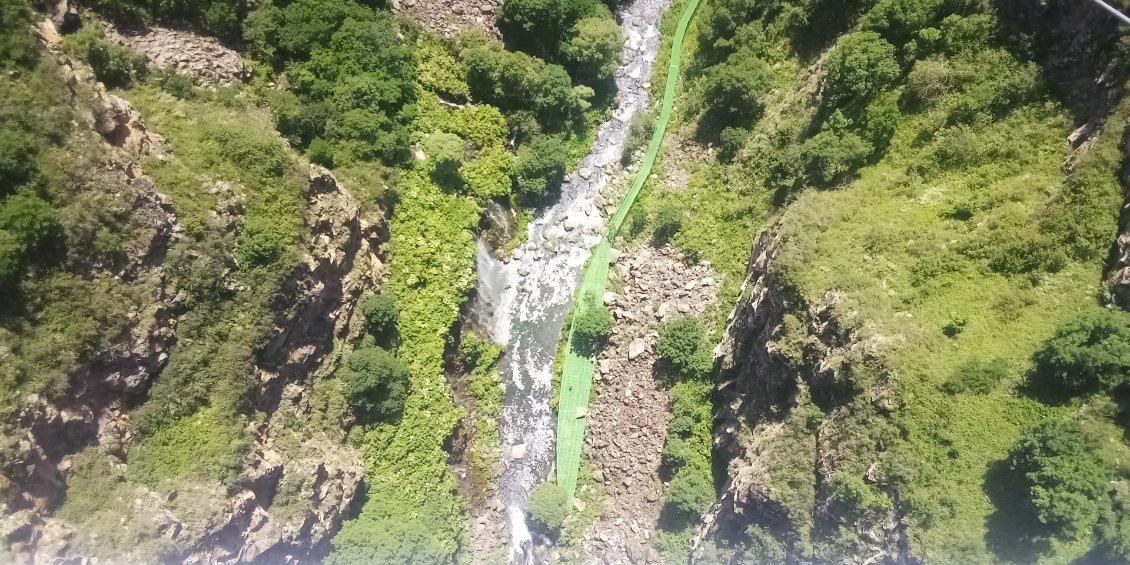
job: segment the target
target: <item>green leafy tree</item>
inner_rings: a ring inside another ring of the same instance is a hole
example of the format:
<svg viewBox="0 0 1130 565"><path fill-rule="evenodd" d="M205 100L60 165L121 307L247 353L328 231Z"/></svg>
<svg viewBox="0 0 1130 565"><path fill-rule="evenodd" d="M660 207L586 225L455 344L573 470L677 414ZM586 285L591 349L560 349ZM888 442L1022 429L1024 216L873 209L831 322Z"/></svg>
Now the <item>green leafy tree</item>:
<svg viewBox="0 0 1130 565"><path fill-rule="evenodd" d="M366 331L374 337L381 337L395 331L399 318L399 309L393 296L387 293L379 293L366 298L361 304L361 311L364 318Z"/></svg>
<svg viewBox="0 0 1130 565"><path fill-rule="evenodd" d="M30 193L22 192L9 197L0 204L0 230L5 230L26 253L49 254L57 250L63 239L63 230L54 207L46 201Z"/></svg>
<svg viewBox="0 0 1130 565"><path fill-rule="evenodd" d="M29 180L36 168L35 159L38 153L38 147L35 137L19 130L6 128L0 128L0 197L4 196L13 192L21 185Z"/></svg>
<svg viewBox="0 0 1130 565"><path fill-rule="evenodd" d="M695 317L687 315L675 318L661 326L657 350L660 358L676 370L679 375L688 378L698 378L710 373L712 362L702 326Z"/></svg>
<svg viewBox="0 0 1130 565"><path fill-rule="evenodd" d="M463 169L463 175L468 192L477 198L484 199L504 197L510 194L512 190L516 168L514 157L501 146L493 146L482 151L476 161L464 164Z"/></svg>
<svg viewBox="0 0 1130 565"><path fill-rule="evenodd" d="M681 228L684 215L682 210L677 206L669 202L664 204L657 210L655 219L656 225L653 235L653 243L657 246L661 246L666 244L671 241Z"/></svg>
<svg viewBox="0 0 1130 565"><path fill-rule="evenodd" d="M32 13L26 0L0 0L0 28L6 31L0 35L0 66L11 65L28 68L33 67L38 59L39 50L36 42L27 30L32 23Z"/></svg>
<svg viewBox="0 0 1130 565"><path fill-rule="evenodd" d="M7 291L17 282L22 272L22 264L23 246L15 236L5 230L0 230L0 289Z"/></svg>
<svg viewBox="0 0 1130 565"><path fill-rule="evenodd" d="M1111 504L1109 497L1113 468L1097 454L1094 441L1077 423L1061 420L1053 420L1039 424L1023 436L1009 454L1009 467L1021 482L1026 496L1024 512L1045 528L1048 535L1068 540L1090 535L1100 516Z"/></svg>
<svg viewBox="0 0 1130 565"><path fill-rule="evenodd" d="M623 34L621 29L614 19L606 17L591 17L580 20L573 28L573 36L561 47L573 75L576 81L597 88L609 88L622 59Z"/></svg>
<svg viewBox="0 0 1130 565"><path fill-rule="evenodd" d="M558 532L569 514L568 499L565 492L553 482L545 482L531 490L528 501L529 518L544 531L551 534Z"/></svg>
<svg viewBox="0 0 1130 565"><path fill-rule="evenodd" d="M548 60L559 60L561 47L566 43L574 26L584 18L595 16L611 17L609 10L598 0L505 0L499 14L498 23L508 44L517 48Z"/></svg>
<svg viewBox="0 0 1130 565"><path fill-rule="evenodd" d="M859 99L869 99L892 85L902 72L896 56L896 49L876 32L862 32L848 35L834 51L828 62L826 103L833 107Z"/></svg>
<svg viewBox="0 0 1130 565"><path fill-rule="evenodd" d="M749 130L743 128L727 127L721 131L718 155L718 159L725 163L731 163L744 145L750 134Z"/></svg>
<svg viewBox="0 0 1130 565"><path fill-rule="evenodd" d="M311 162L331 169L334 165L334 152L332 144L325 140L319 137L312 140L307 149L307 156Z"/></svg>
<svg viewBox="0 0 1130 565"><path fill-rule="evenodd" d="M554 195L559 191L564 179L568 154L563 140L556 136L541 135L532 139L530 143L520 148L517 159L516 167L515 186L518 196L528 201L535 202Z"/></svg>
<svg viewBox="0 0 1130 565"><path fill-rule="evenodd" d="M821 186L829 186L843 180L863 166L874 150L872 145L853 132L845 131L841 132L823 131L805 141L801 147L801 152L805 173L811 181Z"/></svg>
<svg viewBox="0 0 1130 565"><path fill-rule="evenodd" d="M703 103L707 110L706 119L708 124L722 124L731 126L746 127L751 126L761 116L764 106L763 98L772 86L772 71L764 61L747 49L733 54L723 62L708 69L703 78Z"/></svg>
<svg viewBox="0 0 1130 565"><path fill-rule="evenodd" d="M69 52L89 65L93 71L96 78L110 88L118 88L127 86L134 80L145 75L146 61L144 57L137 55L125 47L109 41L99 27L90 24L77 33L67 37L64 41L64 45Z"/></svg>
<svg viewBox="0 0 1130 565"><path fill-rule="evenodd" d="M407 365L387 351L378 347L361 347L350 355L339 375L344 393L359 422L364 423L393 420L399 417L403 409L409 386L409 373Z"/></svg>
<svg viewBox="0 0 1130 565"><path fill-rule="evenodd" d="M584 354L593 354L607 342L613 331L614 323L610 312L605 306L593 297L587 297L581 312L573 322L573 328L576 339L575 343Z"/></svg>
<svg viewBox="0 0 1130 565"><path fill-rule="evenodd" d="M1120 311L1104 309L1097 309L1074 319L1059 329L1034 356L1035 366L1032 376L1036 385L1056 390L1068 395L1098 391L1106 391L1130 383L1130 315Z"/></svg>
<svg viewBox="0 0 1130 565"><path fill-rule="evenodd" d="M697 516L707 509L715 498L715 492L709 471L698 472L694 469L685 467L675 475L670 484L666 504L683 515Z"/></svg>

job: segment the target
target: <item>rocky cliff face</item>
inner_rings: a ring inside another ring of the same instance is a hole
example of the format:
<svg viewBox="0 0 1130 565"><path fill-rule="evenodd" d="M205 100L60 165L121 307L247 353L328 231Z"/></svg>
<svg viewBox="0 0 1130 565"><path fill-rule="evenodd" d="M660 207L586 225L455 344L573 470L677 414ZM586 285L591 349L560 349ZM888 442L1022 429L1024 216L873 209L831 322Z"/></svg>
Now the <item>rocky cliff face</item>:
<svg viewBox="0 0 1130 565"><path fill-rule="evenodd" d="M499 36L495 23L496 15L502 3L501 0L391 0L392 9L408 14L410 18L419 23L428 30L441 36L452 36L464 31L480 29L493 36Z"/></svg>
<svg viewBox="0 0 1130 565"><path fill-rule="evenodd" d="M739 302L732 314L725 337L715 352L723 369L716 394L715 456L726 468L725 489L704 518L704 525L695 541L697 562L741 562L752 557L719 549L748 538L751 527L768 533L792 562L911 563L899 518L888 503L879 502L867 514L849 518L834 494L834 479L841 470L862 475L888 501L896 495L885 482L883 434L891 432L887 416L892 408L890 380L874 354L884 347L884 338L860 339L849 324L852 313L843 311L836 293L827 293L818 304L805 303L773 264L784 241L771 228L756 240Z"/></svg>
<svg viewBox="0 0 1130 565"><path fill-rule="evenodd" d="M309 418L316 378L334 371L342 344L361 330L359 316L355 315L359 298L379 285L384 275L380 247L388 238L388 222L380 213L366 214L353 196L326 170L312 167L308 195L306 257L287 280L272 309L276 312L273 336L257 358L259 419L253 430L254 452L235 489L223 493L205 485L190 486L163 496L138 485L131 500L122 501L151 531L138 533L162 540L176 560L188 563L293 563L317 560L351 508L364 473L359 453L343 444L341 434L314 433L300 423ZM107 166L102 183L124 193L139 227L123 245L124 258L109 265L76 258L66 267L82 276L108 276L141 289L145 297L128 316L127 330L83 361L71 377L72 391L52 401L33 395L22 399L16 427L2 437L10 457L0 463L0 493L5 517L0 522L0 534L15 563L86 562L87 558L71 543L76 534L72 526L54 515L66 492L74 454L92 445L124 467L127 451L135 442L127 411L141 399L165 365L178 339L177 322L188 296L165 271L165 257L182 236L173 204L142 171L141 159L167 151L161 138L147 130L141 116L127 101L106 93L82 66L60 53L56 28L46 21L39 32L66 80L77 109L93 96L86 124L102 137ZM203 523L174 500L200 500L212 515ZM241 207L226 202L214 217L238 216ZM348 429L347 417L340 414L336 429Z"/></svg>

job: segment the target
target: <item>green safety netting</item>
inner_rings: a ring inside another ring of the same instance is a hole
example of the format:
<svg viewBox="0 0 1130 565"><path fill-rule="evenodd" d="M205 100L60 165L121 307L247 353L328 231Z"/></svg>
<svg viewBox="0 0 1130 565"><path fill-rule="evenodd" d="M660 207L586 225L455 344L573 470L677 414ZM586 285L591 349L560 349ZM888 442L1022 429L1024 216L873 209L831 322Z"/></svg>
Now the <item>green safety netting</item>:
<svg viewBox="0 0 1130 565"><path fill-rule="evenodd" d="M587 309L596 307L602 302L606 287L612 250L612 242L636 200L656 161L673 109L681 62L681 50L684 36L700 0L690 0L684 10L674 36L660 115L643 161L628 191L611 219L605 235L596 247L584 270L574 306L573 320L579 319ZM556 461L557 483L571 499L575 491L577 481L595 361L587 351L580 350L575 343L574 325L570 324L567 347L561 378L556 445Z"/></svg>

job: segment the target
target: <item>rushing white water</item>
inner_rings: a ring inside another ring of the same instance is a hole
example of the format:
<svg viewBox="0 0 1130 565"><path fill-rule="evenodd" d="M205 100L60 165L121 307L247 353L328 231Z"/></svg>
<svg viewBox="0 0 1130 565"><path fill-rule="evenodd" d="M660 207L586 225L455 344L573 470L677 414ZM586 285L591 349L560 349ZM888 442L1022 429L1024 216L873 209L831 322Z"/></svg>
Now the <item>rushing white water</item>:
<svg viewBox="0 0 1130 565"><path fill-rule="evenodd" d="M495 260L483 244L479 248L478 310L493 310L488 313L473 314L479 323L490 328L493 340L508 345L503 363L506 392L500 430L505 469L500 480L499 492L508 512L512 542L511 559L527 560L531 537L525 523L525 507L530 489L548 476L554 459L554 418L550 407L552 362L561 333L584 263L601 236L604 225L601 208L606 205L601 195L618 163L633 113L646 107L653 64L660 46L659 23L671 0L636 0L623 7L617 15L625 34L624 61L616 76L619 105L612 119L600 126L594 145L574 172L567 177L559 201L528 226L528 240L505 265Z"/></svg>

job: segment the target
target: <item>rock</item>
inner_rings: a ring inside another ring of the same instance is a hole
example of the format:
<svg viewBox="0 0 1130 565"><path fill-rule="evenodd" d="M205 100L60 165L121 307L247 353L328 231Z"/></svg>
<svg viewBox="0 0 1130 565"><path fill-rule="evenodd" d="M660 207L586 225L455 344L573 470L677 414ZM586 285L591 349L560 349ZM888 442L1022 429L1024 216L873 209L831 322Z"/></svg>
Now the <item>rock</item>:
<svg viewBox="0 0 1130 565"><path fill-rule="evenodd" d="M525 458L527 447L525 444L515 444L510 447L510 458L516 460Z"/></svg>
<svg viewBox="0 0 1130 565"><path fill-rule="evenodd" d="M610 306L616 304L617 300L619 299L619 295L613 292L605 292L603 296L603 302L606 306Z"/></svg>
<svg viewBox="0 0 1130 565"><path fill-rule="evenodd" d="M603 471L599 469L595 469L592 474L593 480L599 483L605 483L605 476Z"/></svg>
<svg viewBox="0 0 1130 565"><path fill-rule="evenodd" d="M686 314L691 312L691 308L688 304L684 303L679 303L676 308L678 312L682 314Z"/></svg>
<svg viewBox="0 0 1130 565"><path fill-rule="evenodd" d="M523 277L527 277L531 274L531 270L529 268L525 267L519 267L518 272L519 276Z"/></svg>
<svg viewBox="0 0 1130 565"><path fill-rule="evenodd" d="M699 281L695 280L691 280L693 281L688 282L684 287L685 290L689 291L694 290L697 286Z"/></svg>
<svg viewBox="0 0 1130 565"><path fill-rule="evenodd" d="M634 360L646 351L646 344L642 338L636 338L629 344L628 353L629 360Z"/></svg>
<svg viewBox="0 0 1130 565"><path fill-rule="evenodd" d="M701 284L704 286L713 286L715 283L715 279L712 277L703 277L705 278L701 279Z"/></svg>
<svg viewBox="0 0 1130 565"><path fill-rule="evenodd" d="M586 509L586 504L582 500L578 498L573 498L573 505L577 512L582 512Z"/></svg>

